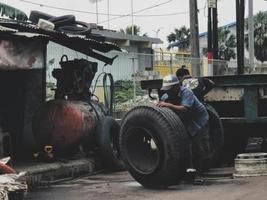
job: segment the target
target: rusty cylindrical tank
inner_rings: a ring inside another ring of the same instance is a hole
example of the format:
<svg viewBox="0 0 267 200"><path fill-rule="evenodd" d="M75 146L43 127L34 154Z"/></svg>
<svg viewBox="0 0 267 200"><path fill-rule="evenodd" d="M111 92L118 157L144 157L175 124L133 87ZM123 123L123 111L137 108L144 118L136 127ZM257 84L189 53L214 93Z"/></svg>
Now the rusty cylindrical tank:
<svg viewBox="0 0 267 200"><path fill-rule="evenodd" d="M97 103L92 102L88 103L80 101L56 100L52 100L44 104L36 113L33 119L33 130L37 144L42 148L46 145L51 145L55 151L63 151L73 147L86 140L93 141L94 139L94 134L97 123L99 117L103 115L100 108Z"/></svg>

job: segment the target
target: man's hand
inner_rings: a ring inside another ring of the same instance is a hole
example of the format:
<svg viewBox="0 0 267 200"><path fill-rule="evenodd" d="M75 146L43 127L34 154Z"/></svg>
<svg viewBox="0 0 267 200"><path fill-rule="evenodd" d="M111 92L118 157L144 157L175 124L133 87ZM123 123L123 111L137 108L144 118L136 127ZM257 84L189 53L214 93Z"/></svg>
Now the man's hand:
<svg viewBox="0 0 267 200"><path fill-rule="evenodd" d="M165 107L172 108L173 104L165 102L161 101L163 102L160 102L156 105L159 107Z"/></svg>

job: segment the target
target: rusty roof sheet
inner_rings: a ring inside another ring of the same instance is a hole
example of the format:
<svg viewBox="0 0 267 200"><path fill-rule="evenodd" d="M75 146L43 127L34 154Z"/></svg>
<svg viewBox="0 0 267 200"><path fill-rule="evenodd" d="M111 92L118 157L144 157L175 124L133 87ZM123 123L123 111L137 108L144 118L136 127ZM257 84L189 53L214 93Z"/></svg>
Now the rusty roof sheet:
<svg viewBox="0 0 267 200"><path fill-rule="evenodd" d="M102 61L106 64L110 64L111 65L116 57L110 58L100 53L106 53L113 50L117 51L121 51L121 48L115 44L110 43L102 41L102 37L100 37L100 40L97 40L98 36L92 35L92 37L86 38L82 36L74 35L69 35L56 31L44 30L35 25L25 22L20 22L12 20L0 19L0 34L29 37L40 37L54 42L79 52L83 53L89 56Z"/></svg>

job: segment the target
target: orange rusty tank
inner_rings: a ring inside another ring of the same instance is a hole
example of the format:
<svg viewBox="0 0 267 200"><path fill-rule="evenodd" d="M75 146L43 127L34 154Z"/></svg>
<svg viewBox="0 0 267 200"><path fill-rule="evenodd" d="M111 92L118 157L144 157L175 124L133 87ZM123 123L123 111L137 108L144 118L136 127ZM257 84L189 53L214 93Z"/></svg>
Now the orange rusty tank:
<svg viewBox="0 0 267 200"><path fill-rule="evenodd" d="M78 144L85 140L94 140L94 134L98 119L101 115L101 110L97 104L92 102L91 105L87 103L79 101L57 100L53 100L44 104L41 109L37 111L33 119L33 130L37 144L43 147L47 145L51 145L55 151L61 151L73 147Z"/></svg>

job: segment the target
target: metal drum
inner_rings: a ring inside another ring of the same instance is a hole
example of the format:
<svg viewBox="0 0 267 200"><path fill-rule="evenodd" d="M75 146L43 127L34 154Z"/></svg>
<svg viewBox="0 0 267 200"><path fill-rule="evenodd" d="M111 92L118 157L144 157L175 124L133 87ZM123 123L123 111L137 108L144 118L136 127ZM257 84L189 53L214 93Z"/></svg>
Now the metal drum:
<svg viewBox="0 0 267 200"><path fill-rule="evenodd" d="M53 100L44 104L36 113L33 119L33 130L37 144L43 147L47 145L51 145L55 151L62 151L75 146L79 144L85 140L94 140L94 134L98 119L102 114L101 110L97 104L93 102L89 104L85 102L79 101L57 100Z"/></svg>

